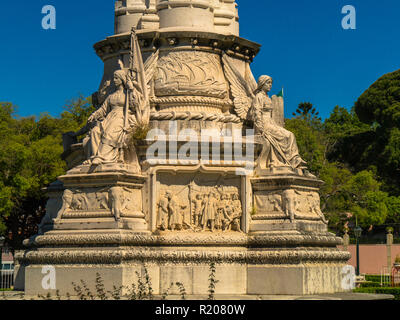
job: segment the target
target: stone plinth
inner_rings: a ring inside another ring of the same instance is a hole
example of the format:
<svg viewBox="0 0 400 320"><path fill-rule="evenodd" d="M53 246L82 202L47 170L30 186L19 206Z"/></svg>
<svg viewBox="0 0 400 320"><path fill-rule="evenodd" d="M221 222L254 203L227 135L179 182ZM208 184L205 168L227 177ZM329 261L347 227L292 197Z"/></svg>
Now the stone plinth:
<svg viewBox="0 0 400 320"><path fill-rule="evenodd" d="M72 282L79 283L80 278L93 288L97 272L105 281L105 286L111 289L113 284L129 286L137 281L136 271L143 276L146 269L151 279L154 294L161 294L167 290L172 282L182 282L189 295L203 295L208 293L209 266L212 261L216 264L216 277L219 281L216 290L216 294L315 294L341 292L340 284L341 269L349 254L337 249L336 244L340 243L340 239L328 234L324 236L307 236L299 233L276 236L261 236L253 237L232 233L197 234L187 233L176 234L168 232L158 235L139 234L128 231L105 231L82 232L52 231L43 236L38 236L31 244L35 246L23 254L17 253L20 272L24 269L25 275L25 290L28 295L48 292L40 288L43 277L42 267L48 265L54 266L59 283L57 287L61 294L74 293ZM176 287L170 294L178 293Z"/></svg>

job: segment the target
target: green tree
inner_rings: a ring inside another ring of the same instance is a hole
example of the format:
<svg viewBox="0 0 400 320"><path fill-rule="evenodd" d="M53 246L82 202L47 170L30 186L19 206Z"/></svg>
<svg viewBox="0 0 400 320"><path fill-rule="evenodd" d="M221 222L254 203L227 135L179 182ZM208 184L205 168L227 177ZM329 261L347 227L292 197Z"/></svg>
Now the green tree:
<svg viewBox="0 0 400 320"><path fill-rule="evenodd" d="M311 121L316 121L318 122L322 120L319 116L319 113L312 103L308 102L301 102L298 106L295 113L293 113L293 116L302 118Z"/></svg>
<svg viewBox="0 0 400 320"><path fill-rule="evenodd" d="M371 85L369 89L364 92L359 98L355 104L355 111L362 122L372 125L376 124L385 128L390 129L395 127L400 128L400 70L397 71L387 74L378 79L375 83Z"/></svg>
<svg viewBox="0 0 400 320"><path fill-rule="evenodd" d="M384 75L373 84L361 95L355 104L355 111L360 120L369 126L369 132L364 135L360 150L357 154L361 160L358 164L359 169L372 165L376 167L378 173L385 182L384 189L393 195L400 196L400 99L400 70L397 71ZM355 137L350 140L357 141L359 137ZM354 162L354 160L350 160L349 163Z"/></svg>
<svg viewBox="0 0 400 320"><path fill-rule="evenodd" d="M60 117L56 118L44 113L37 119L33 117L20 118L16 116L16 107L10 103L0 103L0 233L5 235L10 246L14 249L21 248L22 241L37 233L37 226L44 214L47 198L43 189L55 180L66 171L66 163L60 158L63 151L62 144L62 133L77 130L86 123L86 119L93 109L90 100L79 97L68 104Z"/></svg>

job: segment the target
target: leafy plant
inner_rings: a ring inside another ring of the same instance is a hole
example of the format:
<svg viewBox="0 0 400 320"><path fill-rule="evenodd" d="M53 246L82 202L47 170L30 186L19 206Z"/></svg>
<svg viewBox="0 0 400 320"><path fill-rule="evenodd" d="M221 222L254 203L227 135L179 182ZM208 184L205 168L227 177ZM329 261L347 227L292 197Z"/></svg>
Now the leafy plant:
<svg viewBox="0 0 400 320"><path fill-rule="evenodd" d="M209 288L208 292L209 292L208 300L215 300L215 292L216 284L220 281L216 280L216 267L214 262L213 262L211 263L210 264L210 269L209 267L210 272L209 277Z"/></svg>
<svg viewBox="0 0 400 320"><path fill-rule="evenodd" d="M97 296L102 300L107 300L107 294L104 285L104 283L99 273L96 273L96 288Z"/></svg>
<svg viewBox="0 0 400 320"><path fill-rule="evenodd" d="M174 285L174 283L171 283L168 289L166 289L163 293L161 298L162 300L166 300L167 296L169 295L169 291L171 290Z"/></svg>
<svg viewBox="0 0 400 320"><path fill-rule="evenodd" d="M176 282L176 284L179 290L181 297L182 300L186 300L186 290L184 286L181 282Z"/></svg>

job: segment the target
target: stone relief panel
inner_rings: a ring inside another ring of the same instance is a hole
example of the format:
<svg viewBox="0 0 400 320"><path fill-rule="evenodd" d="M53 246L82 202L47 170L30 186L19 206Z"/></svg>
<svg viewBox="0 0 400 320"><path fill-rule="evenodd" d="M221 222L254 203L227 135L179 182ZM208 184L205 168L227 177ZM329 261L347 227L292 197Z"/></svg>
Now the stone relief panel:
<svg viewBox="0 0 400 320"><path fill-rule="evenodd" d="M257 213L257 215L262 215L274 217L284 216L292 221L298 218L306 219L309 218L314 220L319 218L321 220L325 223L327 222L320 207L320 195L316 192L300 191L293 189L284 189L286 190L270 191L258 191L254 192L254 202Z"/></svg>
<svg viewBox="0 0 400 320"><path fill-rule="evenodd" d="M83 190L76 189L70 190L68 189L64 191L62 198L62 206L57 215L57 219L74 217L80 214L87 213L86 216L90 218L90 213L108 212L114 216L116 220L120 220L121 216L132 214L137 214L142 212L142 196L140 190L125 188L127 187L113 186L115 187L101 189L97 188L87 188Z"/></svg>
<svg viewBox="0 0 400 320"><path fill-rule="evenodd" d="M240 178L236 177L225 177L209 174L191 175L185 174L173 177L169 174L160 174L158 177L157 186L158 192L156 216L156 226L159 231L180 231L203 232L209 231L214 232L241 232L241 219L243 214L242 205L240 194Z"/></svg>
<svg viewBox="0 0 400 320"><path fill-rule="evenodd" d="M228 92L228 86L224 76L219 55L196 51L181 51L177 52L169 52L168 54L161 56L159 60L155 77L155 94L159 96L184 95L189 96L205 96L223 99L227 98Z"/></svg>

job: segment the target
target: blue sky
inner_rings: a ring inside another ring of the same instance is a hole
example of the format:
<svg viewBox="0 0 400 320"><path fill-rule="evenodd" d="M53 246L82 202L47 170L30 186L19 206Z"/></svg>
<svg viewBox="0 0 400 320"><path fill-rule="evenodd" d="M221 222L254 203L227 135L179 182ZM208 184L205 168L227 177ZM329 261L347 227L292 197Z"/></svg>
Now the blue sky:
<svg viewBox="0 0 400 320"><path fill-rule="evenodd" d="M241 36L263 45L262 49L252 65L253 72L256 77L266 73L274 78L273 94L285 87L286 116L290 117L300 102L309 101L315 105L323 117L327 117L336 104L350 109L361 93L382 75L400 68L400 43L398 39L400 31L400 1L396 0L256 0L238 0L240 18ZM38 115L46 111L55 116L59 115L67 101L81 93L86 96L97 90L102 76L103 65L92 48L93 44L114 33L114 0L19 0L15 1L2 1L0 8L0 29L1 37L0 58L0 101L8 101L18 105L19 116ZM43 30L41 26L41 8L48 4L55 6L57 13L57 30ZM354 5L357 13L357 30L343 30L341 23L343 16L341 10L344 5Z"/></svg>

